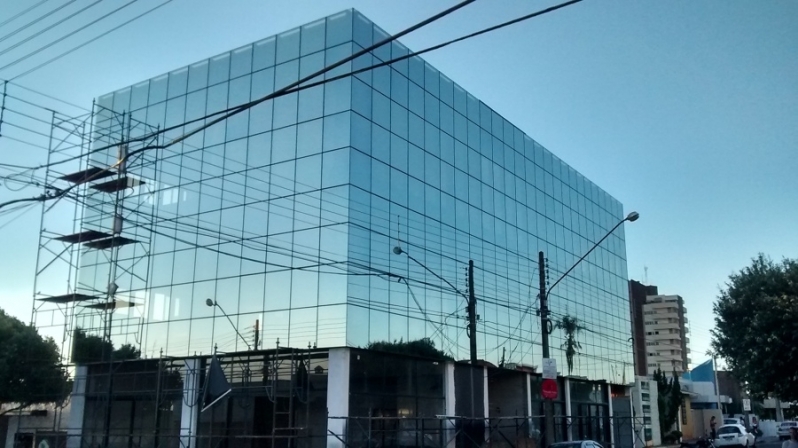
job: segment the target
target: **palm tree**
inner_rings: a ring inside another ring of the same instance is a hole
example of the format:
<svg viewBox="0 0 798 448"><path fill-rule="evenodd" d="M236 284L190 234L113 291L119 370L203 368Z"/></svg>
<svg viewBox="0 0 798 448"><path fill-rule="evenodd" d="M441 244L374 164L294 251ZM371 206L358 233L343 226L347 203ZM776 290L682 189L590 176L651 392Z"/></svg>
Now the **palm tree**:
<svg viewBox="0 0 798 448"><path fill-rule="evenodd" d="M556 327L565 333L565 340L561 346L565 351L566 360L568 369L568 374L571 375L573 368L573 361L574 355L578 353L578 350L582 348L577 338L579 332L585 329L578 320L577 318L569 315L564 315L559 322L556 323Z"/></svg>

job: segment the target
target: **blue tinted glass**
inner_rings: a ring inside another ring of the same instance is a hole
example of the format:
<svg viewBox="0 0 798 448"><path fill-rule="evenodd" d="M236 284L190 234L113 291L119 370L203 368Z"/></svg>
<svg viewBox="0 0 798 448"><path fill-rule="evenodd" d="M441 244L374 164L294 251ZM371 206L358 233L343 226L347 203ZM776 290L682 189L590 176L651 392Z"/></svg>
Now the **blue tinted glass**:
<svg viewBox="0 0 798 448"><path fill-rule="evenodd" d="M357 12L354 16L354 23L353 38L355 42L363 48L369 47L373 43L372 36L372 29L373 25L370 21Z"/></svg>
<svg viewBox="0 0 798 448"><path fill-rule="evenodd" d="M371 123L366 119L357 114L351 114L351 146L360 150L367 154L371 154Z"/></svg>
<svg viewBox="0 0 798 448"><path fill-rule="evenodd" d="M364 117L371 118L371 111L372 103L371 94L372 90L370 87L359 80L356 79L352 81L352 109Z"/></svg>
<svg viewBox="0 0 798 448"><path fill-rule="evenodd" d="M186 92L188 76L188 68L183 68L169 74L168 87L168 98L173 98L185 94Z"/></svg>
<svg viewBox="0 0 798 448"><path fill-rule="evenodd" d="M326 83L325 88L324 113L328 115L347 110L351 107L350 102L352 97L351 86L351 77L342 79Z"/></svg>
<svg viewBox="0 0 798 448"><path fill-rule="evenodd" d="M168 76L164 75L150 81L150 85L148 102L150 105L158 103L165 100L167 95L167 84Z"/></svg>
<svg viewBox="0 0 798 448"><path fill-rule="evenodd" d="M391 102L391 132L403 138L407 138L408 134L408 110L394 102Z"/></svg>
<svg viewBox="0 0 798 448"><path fill-rule="evenodd" d="M325 56L323 52L319 52L307 56L303 56L300 60L300 73L299 78L303 79L319 71L324 68L324 58ZM309 82L315 82L319 81L323 78L320 75Z"/></svg>
<svg viewBox="0 0 798 448"><path fill-rule="evenodd" d="M275 65L276 41L276 37L270 37L254 44L253 55L253 71L260 70Z"/></svg>
<svg viewBox="0 0 798 448"><path fill-rule="evenodd" d="M191 92L203 88L207 86L209 62L207 60L199 63L189 66L188 85L188 91Z"/></svg>
<svg viewBox="0 0 798 448"><path fill-rule="evenodd" d="M349 172L349 150L345 148L334 151L324 153L322 159L322 187L329 187L344 184L348 182Z"/></svg>
<svg viewBox="0 0 798 448"><path fill-rule="evenodd" d="M276 163L292 159L296 157L296 126L291 126L285 128L279 129L273 132L272 149L272 162Z"/></svg>
<svg viewBox="0 0 798 448"><path fill-rule="evenodd" d="M333 47L327 49L325 53L325 63L327 67L340 62L352 55L352 43L347 43ZM325 73L327 79L344 74L351 73L352 63L351 61L343 64Z"/></svg>
<svg viewBox="0 0 798 448"><path fill-rule="evenodd" d="M425 64L425 90L436 97L440 96L439 95L439 72L435 68L428 64Z"/></svg>
<svg viewBox="0 0 798 448"><path fill-rule="evenodd" d="M274 100L274 110L273 127L278 128L296 123L297 121L298 93L294 92L287 95L281 96Z"/></svg>
<svg viewBox="0 0 798 448"><path fill-rule="evenodd" d="M290 60L296 59L300 56L299 52L300 48L300 29L296 29L277 35L276 54L276 64L280 64Z"/></svg>
<svg viewBox="0 0 798 448"><path fill-rule="evenodd" d="M230 76L232 79L242 75L250 73L252 70L252 58L253 46L250 45L243 48L236 50L232 54Z"/></svg>
<svg viewBox="0 0 798 448"><path fill-rule="evenodd" d="M301 30L301 55L306 55L317 52L325 48L325 20L321 20L316 22L303 26Z"/></svg>
<svg viewBox="0 0 798 448"><path fill-rule="evenodd" d="M298 126L297 141L297 157L301 157L312 154L319 153L322 151L322 125L323 121L320 119L304 122Z"/></svg>
<svg viewBox="0 0 798 448"><path fill-rule="evenodd" d="M327 151L349 145L350 115L349 111L324 118L324 126L323 147L324 151Z"/></svg>
<svg viewBox="0 0 798 448"><path fill-rule="evenodd" d="M229 53L211 59L210 64L208 85L213 85L225 81L229 79L230 59Z"/></svg>
<svg viewBox="0 0 798 448"><path fill-rule="evenodd" d="M323 115L324 93L324 86L320 85L309 89L301 90L299 94L298 119L300 122L321 117Z"/></svg>
<svg viewBox="0 0 798 448"><path fill-rule="evenodd" d="M327 18L326 37L327 43L327 47L331 47L352 40L352 16L351 11L345 11L341 13Z"/></svg>

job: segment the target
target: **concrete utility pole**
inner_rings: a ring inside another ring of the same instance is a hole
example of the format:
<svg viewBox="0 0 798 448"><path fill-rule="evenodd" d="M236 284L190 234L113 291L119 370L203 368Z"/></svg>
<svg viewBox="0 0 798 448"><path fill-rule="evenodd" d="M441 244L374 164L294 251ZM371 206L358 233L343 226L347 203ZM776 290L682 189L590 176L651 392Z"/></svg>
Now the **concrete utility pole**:
<svg viewBox="0 0 798 448"><path fill-rule="evenodd" d="M469 260L468 275L468 287L469 293L467 309L468 319L468 324L470 348L470 361L472 366L476 364L477 360L476 320L476 302L474 286L474 264L473 260Z"/></svg>
<svg viewBox="0 0 798 448"><path fill-rule="evenodd" d="M538 268L539 274L539 290L540 308L541 324L542 356L544 360L550 357L549 342L549 326L548 309L547 290L546 292L545 257L543 251L539 251L539 264ZM554 443L554 412L552 400L543 400L544 410L544 446L547 447Z"/></svg>

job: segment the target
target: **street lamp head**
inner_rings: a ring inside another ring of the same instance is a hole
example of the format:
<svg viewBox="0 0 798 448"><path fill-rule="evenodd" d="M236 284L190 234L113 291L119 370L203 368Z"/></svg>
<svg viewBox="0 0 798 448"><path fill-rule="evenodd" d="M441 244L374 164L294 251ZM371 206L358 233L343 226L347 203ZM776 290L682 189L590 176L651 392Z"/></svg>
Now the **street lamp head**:
<svg viewBox="0 0 798 448"><path fill-rule="evenodd" d="M632 222L636 221L639 217L640 216L638 212L632 211L634 212L630 212L625 219L627 221Z"/></svg>
<svg viewBox="0 0 798 448"><path fill-rule="evenodd" d="M215 303L212 299L208 298L207 298L205 302L208 307L212 307L216 304Z"/></svg>
<svg viewBox="0 0 798 448"><path fill-rule="evenodd" d="M399 255L403 253L403 251L401 247L397 246L396 245L393 249L394 254Z"/></svg>

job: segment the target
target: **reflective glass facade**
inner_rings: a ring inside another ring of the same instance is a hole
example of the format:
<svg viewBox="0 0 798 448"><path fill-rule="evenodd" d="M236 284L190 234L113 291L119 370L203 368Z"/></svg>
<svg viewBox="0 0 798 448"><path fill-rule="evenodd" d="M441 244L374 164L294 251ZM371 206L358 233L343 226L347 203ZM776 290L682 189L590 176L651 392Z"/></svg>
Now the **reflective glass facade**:
<svg viewBox="0 0 798 448"><path fill-rule="evenodd" d="M144 151L129 163L129 174L145 183L123 191L124 235L139 242L120 247L114 275L108 251L83 255L79 287L104 292L110 278L116 279L120 296L137 305L113 312L114 342L139 344L146 355L178 355L247 348L218 308L205 306L205 298L216 300L251 345L258 320L261 347L288 346L365 346L372 341L428 338L456 359L468 359L464 296L468 261L474 259L479 357L497 365L503 355L506 362L540 365L540 324L537 316L538 250L545 251L551 284L625 215L620 203L422 59L417 57L266 101L168 148ZM95 148L108 143L115 118L124 136L144 135L149 128L169 128L256 99L388 36L356 11L347 11L99 98ZM574 375L615 380L631 377L632 363L624 233L621 227L549 294L554 320L568 314L578 317L585 328L579 335L582 348L574 361ZM328 78L406 54L409 49L395 42L327 73ZM113 194L85 206L84 228L109 228L113 221ZM565 371L561 330L552 331L552 352ZM93 154L96 165L115 163L116 149ZM166 141L205 123L197 121L167 131ZM85 314L76 324L88 328L93 317Z"/></svg>

